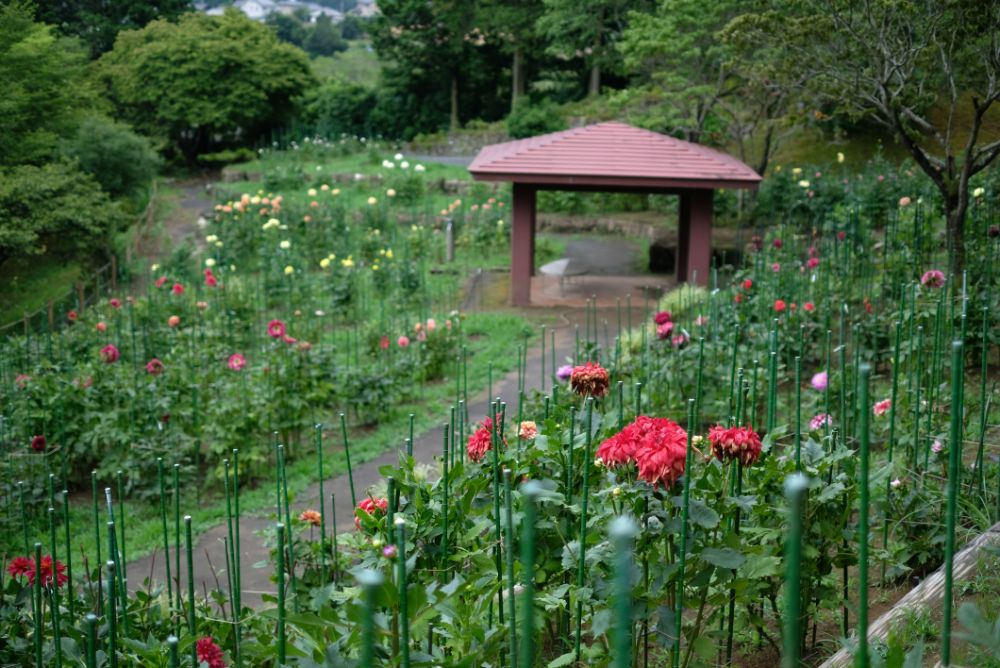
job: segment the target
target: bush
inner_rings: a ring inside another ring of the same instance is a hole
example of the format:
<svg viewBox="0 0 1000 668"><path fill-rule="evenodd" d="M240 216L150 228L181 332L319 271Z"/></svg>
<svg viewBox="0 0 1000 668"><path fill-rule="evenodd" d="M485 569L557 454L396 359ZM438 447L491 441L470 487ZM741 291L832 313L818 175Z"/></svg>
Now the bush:
<svg viewBox="0 0 1000 668"><path fill-rule="evenodd" d="M119 205L111 200L92 176L82 172L75 163L61 162L40 166L22 166L0 171L0 263L15 255L38 255L49 253L64 257L77 257L101 248L126 219Z"/></svg>
<svg viewBox="0 0 1000 668"><path fill-rule="evenodd" d="M160 163L160 158L147 139L134 133L129 126L101 116L92 116L82 122L74 137L64 145L64 154L77 161L83 170L94 177L105 191L116 197L136 195L146 188L155 174Z"/></svg>
<svg viewBox="0 0 1000 668"><path fill-rule="evenodd" d="M319 134L331 137L340 135L361 136L369 136L372 130L370 116L375 107L376 101L375 91L360 85L332 80L308 92L304 103L307 122L313 124Z"/></svg>
<svg viewBox="0 0 1000 668"><path fill-rule="evenodd" d="M515 108L507 118L507 132L513 138L523 138L562 130L566 128L565 121L559 114L555 106L548 102L538 103L533 103L522 101Z"/></svg>

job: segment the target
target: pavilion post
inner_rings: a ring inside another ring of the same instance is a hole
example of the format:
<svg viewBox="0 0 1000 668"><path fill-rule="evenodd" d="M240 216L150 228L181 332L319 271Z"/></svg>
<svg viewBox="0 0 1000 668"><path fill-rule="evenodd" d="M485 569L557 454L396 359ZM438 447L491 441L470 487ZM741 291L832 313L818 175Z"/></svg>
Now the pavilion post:
<svg viewBox="0 0 1000 668"><path fill-rule="evenodd" d="M677 282L692 281L702 285L708 285L710 279L713 200L714 191L710 189L699 189L682 193L680 200L680 207L677 262Z"/></svg>
<svg viewBox="0 0 1000 668"><path fill-rule="evenodd" d="M536 189L530 185L513 183L511 254L511 303L516 306L526 306L530 304L530 295L534 245L534 224L536 200Z"/></svg>

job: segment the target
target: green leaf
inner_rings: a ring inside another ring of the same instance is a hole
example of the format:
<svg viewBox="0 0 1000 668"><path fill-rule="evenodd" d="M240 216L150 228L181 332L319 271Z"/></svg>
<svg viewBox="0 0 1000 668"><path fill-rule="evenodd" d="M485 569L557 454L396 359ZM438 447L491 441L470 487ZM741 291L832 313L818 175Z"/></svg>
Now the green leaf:
<svg viewBox="0 0 1000 668"><path fill-rule="evenodd" d="M780 557L775 556L751 555L742 566L741 575L748 579L756 579L778 575L783 571Z"/></svg>
<svg viewBox="0 0 1000 668"><path fill-rule="evenodd" d="M547 664L547 668L560 668L574 664L575 658L575 652L571 651L558 657Z"/></svg>
<svg viewBox="0 0 1000 668"><path fill-rule="evenodd" d="M700 556L702 560L720 568L733 569L737 569L745 562L746 558L743 554L731 548L706 548L701 551Z"/></svg>
<svg viewBox="0 0 1000 668"><path fill-rule="evenodd" d="M699 499L691 499L689 502L689 519L700 527L707 529L712 529L719 525L720 516L703 501Z"/></svg>

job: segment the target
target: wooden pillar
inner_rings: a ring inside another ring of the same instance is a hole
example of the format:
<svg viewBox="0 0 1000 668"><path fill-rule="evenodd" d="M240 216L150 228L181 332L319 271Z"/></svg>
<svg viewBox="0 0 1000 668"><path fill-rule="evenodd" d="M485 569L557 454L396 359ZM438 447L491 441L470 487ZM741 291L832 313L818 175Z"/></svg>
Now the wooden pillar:
<svg viewBox="0 0 1000 668"><path fill-rule="evenodd" d="M535 277L535 266L534 261L536 245L537 221L537 203L535 195L532 196L533 203L531 207L531 244L530 255L531 259L530 268L530 275Z"/></svg>
<svg viewBox="0 0 1000 668"><path fill-rule="evenodd" d="M709 285L711 270L711 250L713 199L714 191L707 189L689 191L680 195L676 273L678 282L693 281L700 285Z"/></svg>
<svg viewBox="0 0 1000 668"><path fill-rule="evenodd" d="M533 187L523 184L514 183L512 187L513 195L512 214L511 249L511 303L516 306L525 306L530 304L530 293L534 245L534 221L536 201L536 192Z"/></svg>

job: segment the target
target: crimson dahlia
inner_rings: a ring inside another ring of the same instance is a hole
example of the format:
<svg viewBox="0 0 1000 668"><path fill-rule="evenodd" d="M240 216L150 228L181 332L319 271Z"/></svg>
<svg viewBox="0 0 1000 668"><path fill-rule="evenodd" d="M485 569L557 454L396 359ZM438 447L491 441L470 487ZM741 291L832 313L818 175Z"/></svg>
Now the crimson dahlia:
<svg viewBox="0 0 1000 668"><path fill-rule="evenodd" d="M750 427L737 427L725 428L720 425L716 425L710 429L708 437L712 447L713 454L722 462L740 461L745 466L751 466L756 462L760 455L762 447L760 436Z"/></svg>

